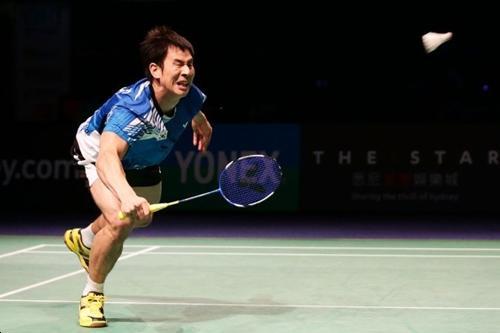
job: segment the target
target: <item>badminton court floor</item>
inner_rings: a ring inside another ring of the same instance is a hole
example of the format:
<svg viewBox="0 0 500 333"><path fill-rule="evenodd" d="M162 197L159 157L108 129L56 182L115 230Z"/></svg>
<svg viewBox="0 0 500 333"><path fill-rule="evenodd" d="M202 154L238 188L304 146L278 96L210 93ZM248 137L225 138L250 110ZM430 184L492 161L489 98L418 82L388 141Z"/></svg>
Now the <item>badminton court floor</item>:
<svg viewBox="0 0 500 333"><path fill-rule="evenodd" d="M109 277L105 289L107 299L105 311L110 325L99 332L246 333L329 333L333 332L428 333L467 332L498 333L500 329L500 242L495 240L323 239L208 237L132 237L127 242L122 256ZM75 256L67 251L60 237L5 235L0 237L0 333L90 332L77 324L78 299L86 278Z"/></svg>

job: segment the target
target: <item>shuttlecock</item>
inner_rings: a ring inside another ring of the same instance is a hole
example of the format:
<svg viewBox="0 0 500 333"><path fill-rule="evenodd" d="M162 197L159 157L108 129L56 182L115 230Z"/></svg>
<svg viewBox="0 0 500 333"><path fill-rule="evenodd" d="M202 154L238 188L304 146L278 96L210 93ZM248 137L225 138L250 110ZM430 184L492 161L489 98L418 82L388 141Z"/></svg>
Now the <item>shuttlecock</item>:
<svg viewBox="0 0 500 333"><path fill-rule="evenodd" d="M453 37L453 33L452 32L440 33L433 32L429 32L423 35L422 36L422 42L425 50L427 54L432 52L439 47L439 46L448 41Z"/></svg>

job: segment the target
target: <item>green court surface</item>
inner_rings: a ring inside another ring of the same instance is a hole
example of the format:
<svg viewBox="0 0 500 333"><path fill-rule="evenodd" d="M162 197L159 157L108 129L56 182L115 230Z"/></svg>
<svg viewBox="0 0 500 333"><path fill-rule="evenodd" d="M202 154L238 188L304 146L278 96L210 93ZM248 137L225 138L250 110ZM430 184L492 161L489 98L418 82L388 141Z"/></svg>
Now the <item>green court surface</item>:
<svg viewBox="0 0 500 333"><path fill-rule="evenodd" d="M108 278L105 290L107 298L105 310L110 326L94 330L101 332L242 333L252 332L283 333L379 332L384 333L424 332L429 333L465 332L478 333L500 332L500 241L364 239L308 239L141 237L131 237L126 244L124 253ZM66 250L61 237L43 236L0 236L0 333L88 332L92 330L77 325L78 300L86 277L75 256Z"/></svg>

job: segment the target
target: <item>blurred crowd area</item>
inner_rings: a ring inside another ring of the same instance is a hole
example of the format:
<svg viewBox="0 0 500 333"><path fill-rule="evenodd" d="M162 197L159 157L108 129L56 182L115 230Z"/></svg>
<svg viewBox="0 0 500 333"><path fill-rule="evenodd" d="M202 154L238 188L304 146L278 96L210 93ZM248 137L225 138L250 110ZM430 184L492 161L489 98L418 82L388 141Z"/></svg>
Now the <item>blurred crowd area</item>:
<svg viewBox="0 0 500 333"><path fill-rule="evenodd" d="M488 122L500 120L499 106L500 72L497 36L499 22L488 8L448 8L420 3L401 7L358 4L347 5L313 2L290 4L272 4L258 1L230 4L214 2L198 4L190 2L170 0L166 1L113 1L98 4L80 1L5 1L0 4L0 33L3 46L0 55L0 69L3 74L1 94L4 117L11 121L64 122L78 122L88 116L115 91L143 77L137 47L147 30L157 24L169 25L192 41L195 48L196 84L209 96L204 109L214 122L322 122L326 121L352 122ZM453 32L453 38L430 53L424 51L421 36L428 31Z"/></svg>

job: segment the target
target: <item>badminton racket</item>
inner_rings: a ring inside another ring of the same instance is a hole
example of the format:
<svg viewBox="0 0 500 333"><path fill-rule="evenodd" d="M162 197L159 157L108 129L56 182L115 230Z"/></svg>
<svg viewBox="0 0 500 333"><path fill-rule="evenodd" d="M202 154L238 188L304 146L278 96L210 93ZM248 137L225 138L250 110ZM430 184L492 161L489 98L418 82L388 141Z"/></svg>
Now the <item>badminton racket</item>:
<svg viewBox="0 0 500 333"><path fill-rule="evenodd" d="M260 203L264 201L274 194L281 182L282 174L281 168L276 159L265 155L257 154L240 157L233 161L229 162L221 172L219 178L219 186L217 189L186 198L166 203L150 204L150 211L155 212L177 204L189 201L216 193L220 193L225 200L232 205L238 207L249 207ZM120 212L119 219L125 219L127 214Z"/></svg>

